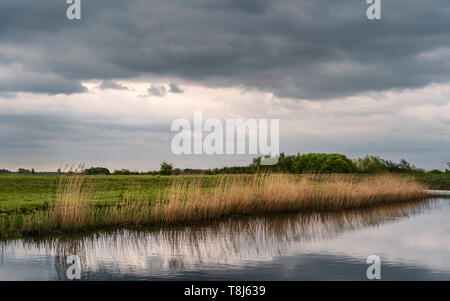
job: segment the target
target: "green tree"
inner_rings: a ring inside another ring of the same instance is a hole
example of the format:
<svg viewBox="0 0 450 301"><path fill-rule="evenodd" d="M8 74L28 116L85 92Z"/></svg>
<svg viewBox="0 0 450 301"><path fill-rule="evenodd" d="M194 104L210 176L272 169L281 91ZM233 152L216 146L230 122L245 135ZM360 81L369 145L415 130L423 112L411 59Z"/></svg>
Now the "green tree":
<svg viewBox="0 0 450 301"><path fill-rule="evenodd" d="M298 155L292 158L286 157L289 162L290 167L288 171L298 173L348 173L356 171L355 163L348 158L345 155L339 154L311 153L306 154Z"/></svg>
<svg viewBox="0 0 450 301"><path fill-rule="evenodd" d="M27 169L21 168L19 168L17 172L19 174L31 174L31 171Z"/></svg>
<svg viewBox="0 0 450 301"><path fill-rule="evenodd" d="M119 170L115 170L113 173L113 174L118 175L139 175L139 172L137 171L131 171L127 169L123 169Z"/></svg>
<svg viewBox="0 0 450 301"><path fill-rule="evenodd" d="M411 171L413 168L410 163L405 160L406 159L401 159L398 165L399 165L400 169L403 171Z"/></svg>
<svg viewBox="0 0 450 301"><path fill-rule="evenodd" d="M375 173L386 172L387 168L382 159L376 156L367 156L363 158L358 158L355 162L358 171L364 173Z"/></svg>
<svg viewBox="0 0 450 301"><path fill-rule="evenodd" d="M325 161L321 164L320 171L322 173L349 173L353 172L357 169L356 168L353 162L344 155L338 154L329 154L328 156L327 154Z"/></svg>
<svg viewBox="0 0 450 301"><path fill-rule="evenodd" d="M103 167L92 167L90 168L85 170L85 174L88 175L109 175L110 173L110 172L107 168Z"/></svg>
<svg viewBox="0 0 450 301"><path fill-rule="evenodd" d="M164 160L161 164L160 170L160 174L165 175L172 175L173 173L173 164L171 164L165 161Z"/></svg>

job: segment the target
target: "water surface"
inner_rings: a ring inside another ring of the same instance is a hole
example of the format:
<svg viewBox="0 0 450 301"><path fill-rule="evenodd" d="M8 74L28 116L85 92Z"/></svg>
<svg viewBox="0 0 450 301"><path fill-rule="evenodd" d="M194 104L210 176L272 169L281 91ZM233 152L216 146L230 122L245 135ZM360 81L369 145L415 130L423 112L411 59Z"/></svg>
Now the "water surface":
<svg viewBox="0 0 450 301"><path fill-rule="evenodd" d="M366 280L367 256L374 254L381 258L381 280L450 280L450 198L439 198L426 201L385 205L369 209L314 213L303 213L228 220L210 225L140 230L118 230L85 234L68 235L0 242L0 280L66 280L67 256L78 255L81 262L81 280Z"/></svg>

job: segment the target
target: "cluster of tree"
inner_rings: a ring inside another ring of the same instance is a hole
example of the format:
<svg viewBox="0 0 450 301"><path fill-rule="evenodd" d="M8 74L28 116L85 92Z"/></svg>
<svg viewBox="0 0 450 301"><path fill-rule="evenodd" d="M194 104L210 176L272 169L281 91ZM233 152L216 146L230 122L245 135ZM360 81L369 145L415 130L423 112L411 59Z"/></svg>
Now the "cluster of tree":
<svg viewBox="0 0 450 301"><path fill-rule="evenodd" d="M357 171L356 164L344 155L340 154L311 153L307 154L301 154L286 156L283 153L279 156L277 164L268 166L261 165L261 157L254 159L252 165L256 167L257 170L270 170L276 172L301 173L351 173Z"/></svg>
<svg viewBox="0 0 450 301"><path fill-rule="evenodd" d="M162 162L159 174L166 175L175 174L173 175L184 174L204 174L208 175L223 174L253 174L259 172L263 172L270 171L275 172L298 173L346 173L357 172L357 168L354 162L343 155L337 154L311 154L292 156L287 156L281 154L277 164L269 166L265 166L261 165L261 157L255 158L251 164L247 166L238 166L208 169L174 169L169 167L167 162Z"/></svg>
<svg viewBox="0 0 450 301"><path fill-rule="evenodd" d="M86 169L84 170L84 174L89 175L110 175L110 171L107 168L103 167L92 167L88 169Z"/></svg>
<svg viewBox="0 0 450 301"><path fill-rule="evenodd" d="M33 167L31 170L20 168L16 171L18 172L13 172L6 169L0 169L0 174L9 174L13 173L22 174L36 174L36 173Z"/></svg>
<svg viewBox="0 0 450 301"><path fill-rule="evenodd" d="M424 172L424 170L418 168L403 159L398 163L375 156L368 156L352 160L344 155L340 154L308 153L310 154L300 154L289 156L281 154L277 164L272 166L264 166L260 165L261 157L254 159L252 164L257 166L258 170L265 169L281 172L298 173L359 173L404 172Z"/></svg>
<svg viewBox="0 0 450 301"><path fill-rule="evenodd" d="M123 169L119 170L114 170L113 174L116 175L136 175L140 174L139 172L135 171L131 171L127 169Z"/></svg>
<svg viewBox="0 0 450 301"><path fill-rule="evenodd" d="M19 174L36 174L35 170L34 169L33 167L31 170L30 170L22 168L19 168L17 172Z"/></svg>

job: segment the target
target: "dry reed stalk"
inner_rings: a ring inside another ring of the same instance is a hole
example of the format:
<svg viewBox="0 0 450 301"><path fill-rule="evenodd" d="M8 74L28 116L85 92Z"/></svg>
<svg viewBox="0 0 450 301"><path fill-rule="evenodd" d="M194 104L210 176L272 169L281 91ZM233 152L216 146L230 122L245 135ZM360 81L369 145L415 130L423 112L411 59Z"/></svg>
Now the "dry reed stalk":
<svg viewBox="0 0 450 301"><path fill-rule="evenodd" d="M280 174L273 174L269 175L256 175L250 180L243 177L221 177L217 186L207 190L201 189L201 180L185 186L180 182L172 186L172 191L164 205L159 207L162 223L178 223L200 221L210 221L226 216L242 214L254 214L284 212L304 210L331 210L364 207L381 203L421 199L427 196L424 187L408 179L387 175L368 177L357 179L353 176L343 176L339 175L298 177Z"/></svg>

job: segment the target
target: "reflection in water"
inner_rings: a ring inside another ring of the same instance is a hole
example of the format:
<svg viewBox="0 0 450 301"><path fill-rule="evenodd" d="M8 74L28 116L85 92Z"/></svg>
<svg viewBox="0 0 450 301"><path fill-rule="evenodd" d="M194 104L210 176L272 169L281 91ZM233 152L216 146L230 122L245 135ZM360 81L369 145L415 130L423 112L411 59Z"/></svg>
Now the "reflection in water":
<svg viewBox="0 0 450 301"><path fill-rule="evenodd" d="M38 239L28 239L11 241L1 244L1 253L0 280L4 276L3 259L14 258L28 260L33 256L53 261L54 275L49 271L50 278L64 279L67 267L65 260L68 255L80 255L83 279L105 279L105 275L131 275L135 277L160 278L175 277L181 273L210 269L239 269L246 265L255 265L285 256L294 244L297 248L312 242L335 239L341 234L354 231L378 226L435 209L436 201L422 201L409 203L389 204L368 209L269 216L241 219L231 219L218 223L201 226L189 226L178 228L166 228L147 230L120 230L80 235L68 235Z"/></svg>

